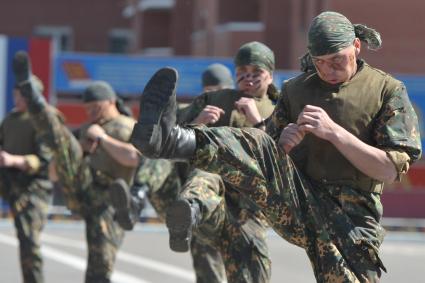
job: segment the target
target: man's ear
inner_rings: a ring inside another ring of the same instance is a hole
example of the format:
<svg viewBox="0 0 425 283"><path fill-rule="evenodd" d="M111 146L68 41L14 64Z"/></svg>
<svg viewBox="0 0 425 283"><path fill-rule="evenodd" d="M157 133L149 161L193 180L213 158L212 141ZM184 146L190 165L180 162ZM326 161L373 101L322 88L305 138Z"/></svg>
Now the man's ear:
<svg viewBox="0 0 425 283"><path fill-rule="evenodd" d="M355 47L355 51L356 57L358 56L361 50L361 42L359 38L355 38L355 39L353 43L354 47Z"/></svg>

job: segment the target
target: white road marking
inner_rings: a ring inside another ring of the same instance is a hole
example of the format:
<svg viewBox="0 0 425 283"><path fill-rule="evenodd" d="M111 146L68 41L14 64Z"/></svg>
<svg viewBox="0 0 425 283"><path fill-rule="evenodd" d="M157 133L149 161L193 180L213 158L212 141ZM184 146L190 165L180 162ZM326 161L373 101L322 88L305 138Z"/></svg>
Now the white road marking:
<svg viewBox="0 0 425 283"><path fill-rule="evenodd" d="M188 270L168 264L150 259L141 256L135 255L121 251L119 251L117 255L117 259L121 261L133 264L142 267L150 269L155 271L173 276L185 280L193 282L195 281L195 276L193 271ZM43 232L41 238L43 242L51 244L59 245L65 247L69 247L78 249L86 251L86 244L85 242L62 237L52 235Z"/></svg>
<svg viewBox="0 0 425 283"><path fill-rule="evenodd" d="M49 258L50 259L72 267L78 270L85 271L86 267L86 259L66 253L52 247L43 244L41 249L43 257ZM114 271L112 275L112 282L139 283L151 283L148 281L146 281L126 273L118 271ZM16 238L2 234L0 234L0 242L8 245L16 247L18 246L18 242Z"/></svg>

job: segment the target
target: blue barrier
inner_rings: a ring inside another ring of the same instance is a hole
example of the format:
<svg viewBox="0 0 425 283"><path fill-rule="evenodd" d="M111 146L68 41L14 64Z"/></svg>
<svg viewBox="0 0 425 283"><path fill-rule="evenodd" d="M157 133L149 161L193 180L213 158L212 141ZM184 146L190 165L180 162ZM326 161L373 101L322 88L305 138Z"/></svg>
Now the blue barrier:
<svg viewBox="0 0 425 283"><path fill-rule="evenodd" d="M131 97L138 96L141 92L148 80L157 69L166 66L170 66L176 68L179 73L179 82L177 90L177 96L194 97L201 93L201 74L207 66L213 63L222 63L231 69L234 73L234 65L231 58L223 58L177 57L151 57L120 55L100 54L61 53L57 55L54 61L55 71L55 79L54 84L56 93L65 93L69 95L77 95L81 94L86 86L93 80L104 80L109 82L118 93L124 96ZM408 90L411 99L414 105L419 117L421 129L421 133L424 133L423 124L423 113L425 110L425 76L411 75L396 75L394 76L404 82ZM281 86L283 81L298 74L298 71L284 71L278 70L274 72L274 82L277 87Z"/></svg>

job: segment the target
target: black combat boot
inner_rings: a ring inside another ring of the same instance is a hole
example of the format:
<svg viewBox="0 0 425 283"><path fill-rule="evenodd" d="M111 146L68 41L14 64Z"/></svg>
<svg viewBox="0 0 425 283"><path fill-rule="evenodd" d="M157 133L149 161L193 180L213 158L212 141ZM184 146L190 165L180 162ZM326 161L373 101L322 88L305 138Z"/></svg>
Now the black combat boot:
<svg viewBox="0 0 425 283"><path fill-rule="evenodd" d="M15 55L13 59L13 70L15 77L16 81L16 85L25 99L28 105L28 109L30 113L35 114L39 113L46 106L46 102L44 97L34 85L34 82L32 77L31 64L30 59L27 52L23 51L18 51Z"/></svg>
<svg viewBox="0 0 425 283"><path fill-rule="evenodd" d="M130 189L126 182L122 179L117 179L110 185L109 190L111 201L111 203L115 210L115 219L121 227L125 230L132 230L134 226L139 220L140 214L145 204L145 193L143 187L133 187Z"/></svg>
<svg viewBox="0 0 425 283"><path fill-rule="evenodd" d="M145 156L149 158L155 158L178 159L184 160L189 158L194 154L196 145L195 134L193 130L182 128L176 125L176 113L177 109L176 96L176 85L178 77L177 70L170 68L163 68L158 71L151 77L144 90L140 100L140 112L138 121L134 127L131 138L131 143Z"/></svg>
<svg viewBox="0 0 425 283"><path fill-rule="evenodd" d="M172 203L170 207L167 209L166 220L166 225L169 231L169 245L171 249L176 252L187 252L189 249L193 230L197 225L199 221L200 217L200 209L198 203L192 203L185 199L179 199Z"/></svg>

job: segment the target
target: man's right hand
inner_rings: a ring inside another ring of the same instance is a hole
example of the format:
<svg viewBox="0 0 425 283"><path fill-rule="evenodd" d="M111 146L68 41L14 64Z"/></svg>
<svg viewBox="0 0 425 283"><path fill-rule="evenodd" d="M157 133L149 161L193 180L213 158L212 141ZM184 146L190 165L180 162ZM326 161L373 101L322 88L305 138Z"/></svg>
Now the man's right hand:
<svg viewBox="0 0 425 283"><path fill-rule="evenodd" d="M207 125L208 124L212 124L216 123L225 112L224 111L224 110L218 107L210 105L207 105L202 111L192 122L192 123L197 124L203 124Z"/></svg>
<svg viewBox="0 0 425 283"><path fill-rule="evenodd" d="M304 137L305 136L305 132L300 130L297 124L291 123L290 123L282 130L278 143L279 147L280 147L288 154L292 149L294 147L300 143Z"/></svg>

